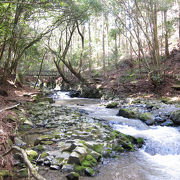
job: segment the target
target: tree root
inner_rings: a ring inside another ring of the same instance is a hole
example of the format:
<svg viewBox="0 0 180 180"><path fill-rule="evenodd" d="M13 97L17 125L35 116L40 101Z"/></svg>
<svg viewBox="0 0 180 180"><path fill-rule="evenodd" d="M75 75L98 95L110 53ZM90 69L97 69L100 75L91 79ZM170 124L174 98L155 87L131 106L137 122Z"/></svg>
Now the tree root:
<svg viewBox="0 0 180 180"><path fill-rule="evenodd" d="M23 159L26 165L29 170L31 175L37 180L46 180L45 178L38 174L37 170L35 169L29 160L25 151L25 150L17 146L12 146L12 147L9 151L2 155L2 156L6 156L8 154L12 151L15 150L21 153L23 157Z"/></svg>
<svg viewBox="0 0 180 180"><path fill-rule="evenodd" d="M5 108L1 110L0 111L1 112L15 108L19 106L20 104L19 102L18 104Z"/></svg>

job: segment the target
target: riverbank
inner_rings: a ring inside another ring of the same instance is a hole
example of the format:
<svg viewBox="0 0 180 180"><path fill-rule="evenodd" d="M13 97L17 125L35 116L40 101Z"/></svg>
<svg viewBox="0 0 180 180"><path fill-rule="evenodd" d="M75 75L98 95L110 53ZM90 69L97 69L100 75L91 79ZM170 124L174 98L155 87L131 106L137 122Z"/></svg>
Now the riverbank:
<svg viewBox="0 0 180 180"><path fill-rule="evenodd" d="M117 141L116 137L119 137L119 132L113 130L106 124L109 119L105 117L101 118L97 118L93 119L88 116L86 117L84 113L89 111L77 110L80 109L85 109L86 106L84 102L79 99L75 105L79 109L69 108L63 106L65 105L57 107L49 103L49 99L51 103L52 102L49 98L45 98L42 102L38 102L40 98L32 98L37 101L33 104L27 103L16 108L15 113L18 114L18 128L26 139L21 139L20 137L21 142L16 142L17 138L13 139L12 135L12 143L29 148L35 152L36 156L32 160L35 164L39 164L44 166L47 162L46 168L46 172L48 172L47 168L52 169L56 168L58 169L62 169L63 165L55 160L57 151L56 153L57 148L61 149L63 145L58 144L58 140L59 141L64 143L68 138L70 141L66 142L68 147L74 146L74 150L80 148L80 149L84 148L83 152L87 152L88 145L83 144L88 140L95 142L94 141L98 140L98 147L105 147L105 152L103 149L101 153L97 152L101 158L104 157L118 157L118 151L123 151L122 146L116 147L117 144L115 142L107 143L108 141L115 140ZM133 97L124 98L124 99L115 97L115 99L111 98L111 103L107 103L107 101L98 106L100 108L111 107L109 104L113 105L114 101L118 109L118 110L124 108L130 109L134 108L135 110L139 109L144 112L151 110L155 117L167 105L167 108L172 107L169 112L179 108L178 101L171 101L171 99L154 100L154 103L151 98L148 101L145 96L143 98ZM94 175L97 165L103 161L98 162L99 160L94 157L90 154L85 153L82 159L84 159L86 164L86 158L90 159L94 161L94 165L82 166L80 164L76 167L76 171L81 175L88 175L87 169ZM129 141L125 144L126 148L124 150L133 150L130 144L129 148L127 144L131 143L132 144L137 143ZM78 152L69 151L69 155L66 154L66 161L68 161L71 154L73 153L77 155ZM163 123L168 120L169 116L165 116L167 119L158 119ZM70 166L72 173L74 170L75 172L75 167ZM46 155L43 160L40 158L42 154ZM40 138L38 142L34 140L42 136L43 139ZM21 174L27 175L24 169ZM15 161L12 161L11 167L14 166ZM73 141L78 137L80 141ZM97 109L100 112L105 114L106 110L102 112ZM94 151L92 144L90 149ZM45 173L43 168L40 172ZM15 122L15 119L8 118L14 121L11 122ZM135 121L131 120L131 125ZM114 138L108 140L107 137ZM26 142L31 143L25 145L25 141ZM107 142L106 146L104 146L104 142ZM49 155L51 159L46 159ZM76 159L79 163L81 158L78 161L76 156L75 160ZM73 129L72 127L76 127L78 129ZM41 149L36 149L35 145L36 146ZM60 150L62 156L65 156ZM23 134L23 132L30 132L28 133ZM56 133L52 132L56 129ZM66 131L70 131L68 135ZM140 123L136 120L135 120L138 124ZM172 127L175 125L171 123ZM50 151L55 154L52 155ZM96 106L96 102L95 104L92 106ZM164 114L161 114L163 118ZM117 123L123 123L122 121ZM63 132L59 134L58 132ZM45 146L46 148L42 147Z"/></svg>

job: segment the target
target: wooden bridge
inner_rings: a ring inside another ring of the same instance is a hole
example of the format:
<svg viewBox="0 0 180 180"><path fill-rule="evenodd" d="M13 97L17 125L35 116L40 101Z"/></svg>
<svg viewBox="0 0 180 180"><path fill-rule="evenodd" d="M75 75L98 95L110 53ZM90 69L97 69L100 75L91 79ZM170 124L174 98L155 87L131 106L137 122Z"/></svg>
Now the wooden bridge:
<svg viewBox="0 0 180 180"><path fill-rule="evenodd" d="M40 76L43 77L41 76L46 77L55 77L59 76L59 75L58 71L41 71ZM23 75L28 76L38 76L39 75L39 71L28 71Z"/></svg>

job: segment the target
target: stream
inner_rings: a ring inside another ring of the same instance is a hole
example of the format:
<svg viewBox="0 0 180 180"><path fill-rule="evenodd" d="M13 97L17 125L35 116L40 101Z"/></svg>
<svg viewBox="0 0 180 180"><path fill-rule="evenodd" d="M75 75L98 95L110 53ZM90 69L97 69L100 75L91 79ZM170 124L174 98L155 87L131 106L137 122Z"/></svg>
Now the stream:
<svg viewBox="0 0 180 180"><path fill-rule="evenodd" d="M65 105L69 107L78 108L81 113L85 113L89 116L108 121L113 128L125 134L131 135L137 137L143 137L145 140L145 144L142 148L137 151L133 152L123 153L118 159L114 159L105 161L101 167L97 176L92 178L86 177L81 177L80 180L87 180L91 179L98 180L180 180L180 173L179 169L180 165L180 127L152 126L148 126L141 121L137 120L129 119L118 116L116 116L118 109L108 109L101 105L101 101L96 99L70 98L66 92L59 92L53 97L56 101L54 105L57 106L61 105Z"/></svg>

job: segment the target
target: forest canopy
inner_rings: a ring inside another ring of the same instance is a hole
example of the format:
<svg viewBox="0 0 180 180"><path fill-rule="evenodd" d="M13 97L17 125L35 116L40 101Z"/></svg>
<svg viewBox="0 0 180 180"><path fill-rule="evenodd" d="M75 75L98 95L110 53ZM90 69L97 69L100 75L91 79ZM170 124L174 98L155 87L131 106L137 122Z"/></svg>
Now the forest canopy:
<svg viewBox="0 0 180 180"><path fill-rule="evenodd" d="M139 0L55 0L48 1L44 0L39 1L29 0L18 0L10 1L0 1L0 66L4 72L0 82L5 83L8 77L12 75L15 77L19 73L23 74L34 69L38 71L40 67L44 70L57 70L59 74L65 82L69 82L68 77L72 75L82 82L85 82L84 73L96 74L98 69L102 69L104 72L114 68L118 70L122 62L127 61L129 65L138 67L135 73L146 73L152 81L155 86L162 82L166 67L163 65L167 60L172 50L178 48L180 39L180 2L177 0L149 0L145 1Z"/></svg>

